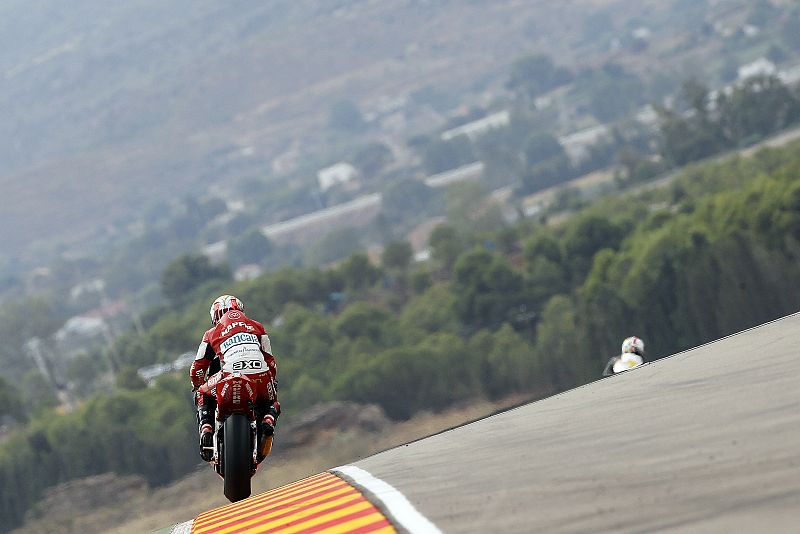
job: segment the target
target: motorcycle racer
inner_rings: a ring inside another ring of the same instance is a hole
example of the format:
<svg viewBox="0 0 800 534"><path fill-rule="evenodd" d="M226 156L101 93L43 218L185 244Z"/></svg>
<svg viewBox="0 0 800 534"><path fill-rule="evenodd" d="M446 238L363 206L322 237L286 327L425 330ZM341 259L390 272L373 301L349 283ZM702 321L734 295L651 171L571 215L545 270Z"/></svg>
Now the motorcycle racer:
<svg viewBox="0 0 800 534"><path fill-rule="evenodd" d="M621 347L621 355L613 357L608 361L602 375L604 377L615 374L614 365L620 362L627 364L628 369L644 363L645 349L644 343L642 339L632 335L624 340Z"/></svg>
<svg viewBox="0 0 800 534"><path fill-rule="evenodd" d="M258 441L259 462L268 455L277 419L280 414L276 383L277 370L276 361L273 355L270 340L262 324L246 316L242 301L233 295L223 295L214 300L210 309L212 327L205 332L190 370L190 378L195 394L195 401L200 439L200 455L205 462L212 461L214 427L213 422L216 406L215 396L200 393L197 389L209 378L218 372L241 372L253 380L258 390L258 404L256 414L259 427Z"/></svg>

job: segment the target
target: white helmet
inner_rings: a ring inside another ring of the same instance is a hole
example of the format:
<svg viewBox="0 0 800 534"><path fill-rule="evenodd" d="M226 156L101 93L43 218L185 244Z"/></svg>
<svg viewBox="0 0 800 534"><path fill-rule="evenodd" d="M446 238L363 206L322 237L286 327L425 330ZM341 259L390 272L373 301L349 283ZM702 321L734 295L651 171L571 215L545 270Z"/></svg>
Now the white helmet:
<svg viewBox="0 0 800 534"><path fill-rule="evenodd" d="M625 339L622 344L621 351L623 353L632 353L636 354L640 356L644 356L644 344L643 340L635 336L633 336Z"/></svg>
<svg viewBox="0 0 800 534"><path fill-rule="evenodd" d="M237 297L230 295L222 295L213 302L210 309L210 314L213 325L216 325L222 316L229 311L232 310L244 311L244 305Z"/></svg>

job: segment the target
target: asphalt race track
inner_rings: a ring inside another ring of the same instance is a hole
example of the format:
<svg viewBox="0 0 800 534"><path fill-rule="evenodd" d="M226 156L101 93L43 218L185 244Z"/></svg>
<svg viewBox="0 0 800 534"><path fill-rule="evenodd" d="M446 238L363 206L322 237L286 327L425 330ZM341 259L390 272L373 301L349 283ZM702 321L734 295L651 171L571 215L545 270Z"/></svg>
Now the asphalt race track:
<svg viewBox="0 0 800 534"><path fill-rule="evenodd" d="M399 531L412 533L647 532L800 532L800 313L591 384L424 439L200 515L195 520L158 531L171 533L234 532L330 533Z"/></svg>
<svg viewBox="0 0 800 534"><path fill-rule="evenodd" d="M355 464L400 490L419 511L444 532L800 532L800 315L795 315L517 409L370 457Z"/></svg>

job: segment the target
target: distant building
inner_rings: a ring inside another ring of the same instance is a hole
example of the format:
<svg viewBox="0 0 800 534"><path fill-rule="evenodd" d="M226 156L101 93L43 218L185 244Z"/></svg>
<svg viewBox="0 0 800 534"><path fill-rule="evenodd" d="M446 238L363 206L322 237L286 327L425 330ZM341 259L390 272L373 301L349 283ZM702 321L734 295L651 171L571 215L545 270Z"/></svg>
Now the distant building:
<svg viewBox="0 0 800 534"><path fill-rule="evenodd" d="M431 248L426 248L414 253L413 259L415 263L430 261L431 255Z"/></svg>
<svg viewBox="0 0 800 534"><path fill-rule="evenodd" d="M320 188L323 192L340 183L346 183L357 177L358 173L357 169L349 163L345 162L340 162L330 166L319 170L317 174L318 181Z"/></svg>
<svg viewBox="0 0 800 534"><path fill-rule="evenodd" d="M645 26L641 26L636 28L632 32L632 36L636 39L641 40L645 40L643 41L649 40L652 34L651 29Z"/></svg>
<svg viewBox="0 0 800 534"><path fill-rule="evenodd" d="M102 335L106 332L108 327L106 322L102 317L79 316L74 316L68 320L54 335L56 341L63 342L71 339L73 341L77 338L90 338Z"/></svg>
<svg viewBox="0 0 800 534"><path fill-rule="evenodd" d="M203 254L208 257L210 262L214 264L218 264L227 260L227 243L224 239L204 246L202 250Z"/></svg>
<svg viewBox="0 0 800 534"><path fill-rule="evenodd" d="M755 26L750 24L745 24L747 25L742 26L742 31L745 36L752 38L758 36L760 32L759 28Z"/></svg>
<svg viewBox="0 0 800 534"><path fill-rule="evenodd" d="M279 244L292 243L297 244L310 243L323 237L334 229L345 227L363 227L369 225L381 209L381 195L376 193L359 197L348 202L333 206L284 221L261 227L262 233L271 240Z"/></svg>
<svg viewBox="0 0 800 534"><path fill-rule="evenodd" d="M256 264L249 264L241 266L237 269L234 274L234 279L237 281L247 281L255 279L263 273L264 269Z"/></svg>
<svg viewBox="0 0 800 534"><path fill-rule="evenodd" d="M293 139L291 146L286 151L274 158L271 162L271 169L274 174L285 174L291 172L297 168L302 155L300 151L300 143Z"/></svg>
<svg viewBox="0 0 800 534"><path fill-rule="evenodd" d="M610 136L610 130L605 124L591 127L560 137L558 140L563 147L570 160L573 164L579 163L589 157L591 146Z"/></svg>
<svg viewBox="0 0 800 534"><path fill-rule="evenodd" d="M636 115L636 120L641 124L653 130L657 129L659 125L659 116L654 107L648 104L639 109Z"/></svg>
<svg viewBox="0 0 800 534"><path fill-rule="evenodd" d="M105 281L102 279L95 279L73 286L70 290L70 298L74 301L81 299L87 294L102 294L105 289Z"/></svg>
<svg viewBox="0 0 800 534"><path fill-rule="evenodd" d="M453 169L429 176L423 180L428 187L438 188L447 186L451 184L467 180L476 180L480 179L483 173L485 166L483 162L476 162Z"/></svg>
<svg viewBox="0 0 800 534"><path fill-rule="evenodd" d="M752 62L738 68L738 79L742 81L755 76L769 76L777 74L777 68L775 64L766 58L762 57Z"/></svg>
<svg viewBox="0 0 800 534"><path fill-rule="evenodd" d="M797 84L800 80L800 65L795 65L795 66L779 72L778 76L783 83L788 85L792 85Z"/></svg>
<svg viewBox="0 0 800 534"><path fill-rule="evenodd" d="M451 129L446 131L441 134L441 139L445 141L450 140L459 136L465 135L471 139L474 139L493 129L499 128L510 124L510 112L506 110L489 115L483 118Z"/></svg>
<svg viewBox="0 0 800 534"><path fill-rule="evenodd" d="M162 375L173 372L183 372L187 370L197 355L193 352L186 352L179 355L172 363L159 363L137 369L137 374L151 387L154 383L156 378Z"/></svg>

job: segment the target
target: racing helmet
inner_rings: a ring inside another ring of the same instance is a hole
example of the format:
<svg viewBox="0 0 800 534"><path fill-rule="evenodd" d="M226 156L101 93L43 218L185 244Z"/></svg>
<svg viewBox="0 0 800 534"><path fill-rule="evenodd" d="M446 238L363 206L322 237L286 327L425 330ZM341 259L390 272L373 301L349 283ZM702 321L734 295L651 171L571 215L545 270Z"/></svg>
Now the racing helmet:
<svg viewBox="0 0 800 534"><path fill-rule="evenodd" d="M643 357L645 349L643 339L633 336L625 339L622 344L621 351L623 354L628 353L633 353Z"/></svg>
<svg viewBox="0 0 800 534"><path fill-rule="evenodd" d="M229 311L233 310L244 311L244 306L240 299L231 295L223 295L215 299L210 308L210 313L212 325L216 325L222 316Z"/></svg>

